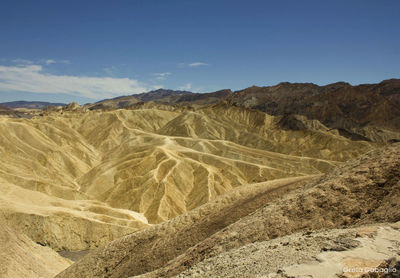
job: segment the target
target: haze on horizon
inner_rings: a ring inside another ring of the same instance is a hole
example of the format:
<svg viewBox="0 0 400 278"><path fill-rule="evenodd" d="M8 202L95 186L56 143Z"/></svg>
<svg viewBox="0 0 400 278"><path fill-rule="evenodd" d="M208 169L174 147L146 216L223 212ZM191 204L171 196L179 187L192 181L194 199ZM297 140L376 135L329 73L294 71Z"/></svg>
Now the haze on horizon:
<svg viewBox="0 0 400 278"><path fill-rule="evenodd" d="M153 1L67 1L6 1L2 2L0 17L2 43L0 47L0 102L19 100L32 100L58 102L91 102L106 98L139 93L162 87L200 92L208 92L228 88L236 90L255 85L261 86L272 85L285 81L294 82L310 82L322 85L343 80L352 84L373 83L386 79L399 77L400 55L400 39L398 34L400 2L391 0L377 1L279 1Z"/></svg>

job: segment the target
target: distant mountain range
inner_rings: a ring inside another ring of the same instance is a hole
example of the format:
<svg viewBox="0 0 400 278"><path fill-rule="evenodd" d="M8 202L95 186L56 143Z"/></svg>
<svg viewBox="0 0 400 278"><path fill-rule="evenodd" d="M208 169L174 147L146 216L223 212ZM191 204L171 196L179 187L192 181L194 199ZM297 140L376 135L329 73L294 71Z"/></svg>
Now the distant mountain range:
<svg viewBox="0 0 400 278"><path fill-rule="evenodd" d="M284 82L274 86L259 87L253 86L239 91L233 92L229 89L208 93L195 93L187 91L179 91L164 89L160 89L144 93L107 99L93 103L86 104L85 107L91 110L136 109L144 106L149 107L156 105L166 105L172 109L172 107L195 107L223 102L233 106L238 106L262 111L270 115L282 115L286 117L282 123L286 126L301 126L296 117L289 117L289 115L301 115L313 120L317 120L329 128L337 129L346 136L362 138L380 137L378 130L382 128L396 131L400 131L400 79L389 79L376 84L365 84L354 86L344 82L339 82L323 86L319 86L312 83L294 83ZM16 101L12 102L2 103L3 106L11 108L30 108L41 109L51 105L56 106L66 106L62 103ZM375 127L373 131L364 127Z"/></svg>
<svg viewBox="0 0 400 278"><path fill-rule="evenodd" d="M14 114L12 109L11 109L0 104L0 115L12 115Z"/></svg>
<svg viewBox="0 0 400 278"><path fill-rule="evenodd" d="M11 101L13 102L8 102L0 103L2 106L10 108L18 108L37 109L42 109L48 106L64 106L67 104L61 103L52 103L48 102L32 101Z"/></svg>
<svg viewBox="0 0 400 278"><path fill-rule="evenodd" d="M354 86L344 82L339 82L323 86L319 86L312 83L292 83L284 82L274 86L259 87L255 86L242 90L234 92L228 89L210 93L194 93L186 91L177 91L161 89L146 93L104 100L93 104L89 104L89 109L112 109L136 107L142 103L151 102L162 104L180 106L207 105L222 102L226 102L234 106L241 106L247 108L259 110L271 115L301 115L311 119L318 120L329 128L338 128L342 131L358 127L362 127L367 125L400 131L400 79L389 79L376 84L365 84Z"/></svg>
<svg viewBox="0 0 400 278"><path fill-rule="evenodd" d="M138 94L134 95L136 98L142 101L156 101L154 100L165 102L172 102L176 99L178 99L183 96L191 95L195 94L195 93L188 91L175 90L163 89L157 89L159 90L154 90L146 93Z"/></svg>
<svg viewBox="0 0 400 278"><path fill-rule="evenodd" d="M275 86L265 87L252 87L233 93L229 100L231 104L259 110L271 115L285 115L292 114L303 115L310 119L314 119L318 120L330 128L352 128L356 126L363 126L370 125L382 128L388 128L400 130L400 79L389 79L376 84L365 84L354 86L344 82L335 83L324 86L320 86L310 83L281 83Z"/></svg>
<svg viewBox="0 0 400 278"><path fill-rule="evenodd" d="M215 92L207 93L195 93L187 91L172 90L166 89L159 89L144 93L127 96L123 96L110 99L106 99L93 104L89 104L89 109L109 109L128 108L134 105L146 102L152 102L169 105L173 104L186 105L202 105L216 103L226 99L232 95L232 91L228 89Z"/></svg>

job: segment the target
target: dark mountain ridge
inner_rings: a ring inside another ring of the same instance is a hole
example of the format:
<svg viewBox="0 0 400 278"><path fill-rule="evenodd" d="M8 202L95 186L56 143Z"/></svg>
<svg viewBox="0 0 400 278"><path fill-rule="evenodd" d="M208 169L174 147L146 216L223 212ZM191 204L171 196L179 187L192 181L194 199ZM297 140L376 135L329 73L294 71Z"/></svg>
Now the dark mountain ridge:
<svg viewBox="0 0 400 278"><path fill-rule="evenodd" d="M11 101L13 102L8 102L0 103L2 105L5 107L12 108L18 108L37 109L42 109L49 106L64 106L67 104L63 103L56 103L37 101Z"/></svg>
<svg viewBox="0 0 400 278"><path fill-rule="evenodd" d="M329 127L334 128L340 127L349 128L370 125L400 131L400 79L392 79L383 81L377 84L365 84L354 86L344 82L339 82L322 86L310 83L281 83L275 86L261 87L252 87L242 90L234 92L228 101L232 104L259 110L271 115L279 115L296 114L303 115L310 119L317 119Z"/></svg>
<svg viewBox="0 0 400 278"><path fill-rule="evenodd" d="M131 95L140 100L143 101L158 101L156 100L163 101L168 101L168 99L174 99L174 98L182 96L195 94L195 93L188 91L180 90L162 89L158 89L145 93L144 93L133 95Z"/></svg>
<svg viewBox="0 0 400 278"><path fill-rule="evenodd" d="M158 89L145 93L118 97L110 99L106 99L95 103L95 105L89 105L91 109L123 108L130 108L134 105L140 103L147 102L151 102L170 105L176 104L185 105L200 105L211 104L219 102L227 99L231 96L232 92L230 89L227 89L209 93L195 93L187 91L164 89Z"/></svg>

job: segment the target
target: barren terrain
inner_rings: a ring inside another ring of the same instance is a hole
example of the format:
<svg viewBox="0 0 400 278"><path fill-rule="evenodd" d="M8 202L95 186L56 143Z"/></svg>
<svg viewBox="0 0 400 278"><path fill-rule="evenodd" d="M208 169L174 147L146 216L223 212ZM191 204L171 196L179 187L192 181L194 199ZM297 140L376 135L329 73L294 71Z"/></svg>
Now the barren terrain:
<svg viewBox="0 0 400 278"><path fill-rule="evenodd" d="M233 93L227 90L202 95L183 91L160 90L141 95L121 97L83 106L73 103L64 106L36 109L0 107L0 198L2 254L9 254L9 259L1 261L2 277L53 277L57 272L59 277L128 277L140 275L145 277L200 276L255 277L259 275L288 275L310 271L317 278L323 265L336 264L332 271L336 276L348 261L342 253L329 260L322 249L344 243L342 252L357 252L357 248L381 248L386 255L376 259L380 264L388 263L398 241L399 206L400 133L397 128L398 112L392 104L397 101L397 81L386 81L374 86L354 87L344 84L333 84L323 87L306 84L281 84L274 87L253 88ZM338 107L333 92L340 96L347 92L346 104L358 99L365 116L350 113L352 108ZM371 240L354 239L360 226L377 230ZM288 104L294 112L289 114L281 105L293 94L299 97L299 101ZM313 109L305 111L304 99L316 101ZM271 110L257 104L275 101L278 106ZM375 105L361 94L362 89L375 97ZM382 244L391 235L395 241L387 243ZM357 259L366 260L370 258L355 255ZM328 114L319 114L325 107ZM328 103L319 102L325 96ZM48 261L48 267L43 267L43 261Z"/></svg>
<svg viewBox="0 0 400 278"><path fill-rule="evenodd" d="M394 223L400 221L400 143L382 150L373 151L358 159L351 161L322 177L311 177L293 181L286 180L263 184L254 187L248 186L237 189L168 222L128 235L92 252L56 277L128 277L138 275L146 277L170 277L185 271L194 271L197 264L205 261L208 271L201 267L204 276L215 275L214 268L218 266L219 259L231 261L225 257L238 248L258 242L265 242L271 244L270 240L283 237L299 232L317 231L323 229L344 228L382 222ZM397 243L390 248L398 248L399 234L393 230L393 238ZM242 261L243 267L251 267L252 260ZM277 271L275 268L258 268L259 271ZM289 244L290 252L295 252L297 244ZM311 258L306 256L302 260L300 256L298 263L305 263ZM219 268L228 269L229 265L223 265ZM257 187L256 198L252 193ZM356 243L344 249L356 247ZM322 243L329 246L328 239ZM389 254L398 256L397 251ZM287 266L293 265L286 259ZM279 267L285 266L284 259ZM333 232L332 237L336 237L338 233ZM236 253L243 254L242 250Z"/></svg>

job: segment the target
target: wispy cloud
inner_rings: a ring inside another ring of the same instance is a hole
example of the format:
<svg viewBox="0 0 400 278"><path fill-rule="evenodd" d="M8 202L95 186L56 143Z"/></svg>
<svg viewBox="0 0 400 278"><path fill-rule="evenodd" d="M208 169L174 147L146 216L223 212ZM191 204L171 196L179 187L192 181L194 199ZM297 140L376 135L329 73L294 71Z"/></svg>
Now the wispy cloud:
<svg viewBox="0 0 400 278"><path fill-rule="evenodd" d="M188 83L184 85L177 88L179 90L186 90L188 91L192 89L192 83Z"/></svg>
<svg viewBox="0 0 400 278"><path fill-rule="evenodd" d="M49 65L57 63L60 64L70 64L72 63L68 60L64 60L46 59L41 59L34 61L33 61L26 59L20 58L16 58L18 59L14 59L11 61L19 66L28 65L36 64L34 63Z"/></svg>
<svg viewBox="0 0 400 278"><path fill-rule="evenodd" d="M41 62L39 63L43 63L47 65L56 64L56 63L59 64L70 64L72 63L68 60L63 60L47 59L43 59L39 61Z"/></svg>
<svg viewBox="0 0 400 278"><path fill-rule="evenodd" d="M29 60L25 59L18 58L11 61L14 63L20 65L28 65L33 64L33 62Z"/></svg>
<svg viewBox="0 0 400 278"><path fill-rule="evenodd" d="M185 63L181 63L183 62L177 64L178 69L179 68L192 67L209 66L210 64L203 62L199 62Z"/></svg>
<svg viewBox="0 0 400 278"><path fill-rule="evenodd" d="M209 64L202 62L194 62L187 65L190 67L195 67L204 66L208 66Z"/></svg>
<svg viewBox="0 0 400 278"><path fill-rule="evenodd" d="M45 73L41 65L31 64L24 63L26 65L14 66L0 66L0 92L10 92L15 91L37 93L55 93L66 94L85 97L95 99L113 97L125 94L132 94L141 93L150 89L146 84L143 84L137 80L125 78L99 77L56 75Z"/></svg>
<svg viewBox="0 0 400 278"><path fill-rule="evenodd" d="M165 80L172 74L169 72L166 72L162 73L157 73L153 74L155 75L157 80Z"/></svg>
<svg viewBox="0 0 400 278"><path fill-rule="evenodd" d="M112 67L103 68L103 70L107 75L111 76L115 76L115 74L116 74L118 70L115 66L110 66Z"/></svg>
<svg viewBox="0 0 400 278"><path fill-rule="evenodd" d="M48 59L44 61L46 65L48 65L56 63L56 61L52 59Z"/></svg>

